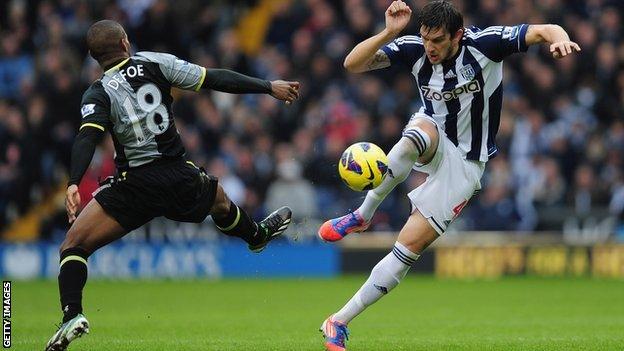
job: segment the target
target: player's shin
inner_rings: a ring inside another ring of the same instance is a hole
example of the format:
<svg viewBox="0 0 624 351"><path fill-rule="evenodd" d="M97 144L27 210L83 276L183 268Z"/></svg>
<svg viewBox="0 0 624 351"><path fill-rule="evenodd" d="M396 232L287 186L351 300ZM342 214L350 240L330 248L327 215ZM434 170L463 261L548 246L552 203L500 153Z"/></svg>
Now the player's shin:
<svg viewBox="0 0 624 351"><path fill-rule="evenodd" d="M414 142L412 139L418 137L409 129L404 132L404 136L396 143L388 154L388 172L382 183L376 188L368 192L364 201L358 209L359 214L367 221L371 220L377 208L385 198L395 187L406 179L418 158L425 152L421 145L429 146L430 142L424 144L429 138L426 133L419 131L417 132L421 139L413 139L418 141L425 140L422 144ZM409 131L410 135L406 135Z"/></svg>
<svg viewBox="0 0 624 351"><path fill-rule="evenodd" d="M409 270L412 264L418 259L420 255L412 252L399 242L396 242L392 252L383 258L373 269L368 279L353 297L347 303L341 310L334 314L333 319L342 323L347 324L354 318L367 308L389 292L400 283Z"/></svg>
<svg viewBox="0 0 624 351"><path fill-rule="evenodd" d="M248 243L251 244L254 240L254 236L257 231L257 225L249 216L245 211L232 202L231 203L228 213L224 216L220 216L212 215L213 220L220 231L226 235L231 236L240 237Z"/></svg>
<svg viewBox="0 0 624 351"><path fill-rule="evenodd" d="M80 313L82 313L82 292L87 280L87 259L90 253L80 248L77 247L64 250L60 256L60 272L58 277L61 305L62 310L64 314L63 323L70 320Z"/></svg>

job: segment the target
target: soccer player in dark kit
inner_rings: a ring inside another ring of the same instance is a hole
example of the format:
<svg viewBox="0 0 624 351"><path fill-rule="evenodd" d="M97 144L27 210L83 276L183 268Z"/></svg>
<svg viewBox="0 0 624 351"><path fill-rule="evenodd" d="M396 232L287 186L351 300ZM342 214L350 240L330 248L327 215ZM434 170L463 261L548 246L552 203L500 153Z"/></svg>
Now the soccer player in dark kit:
<svg viewBox="0 0 624 351"><path fill-rule="evenodd" d="M102 20L92 25L87 34L87 44L90 54L105 71L102 77L91 85L83 95L81 107L82 122L72 150L70 179L66 195L66 208L71 226L60 248L60 272L58 278L63 319L62 324L46 345L45 351L66 350L69 343L89 331L89 323L82 313L82 292L87 279L87 259L96 250L114 241L158 216L185 222L202 222L209 214L221 232L227 235L241 237L253 252L261 252L270 241L283 233L290 223L292 213L288 207L281 207L259 223L255 223L248 214L229 199L215 177L208 174L185 159L185 150L173 119L171 87L189 90L211 89L231 93L265 93L289 104L299 97L299 82L268 81L250 77L229 70L204 68L165 53L139 52L131 56L128 38L121 24L110 20ZM93 198L78 216L80 201L78 185L90 163L97 145L107 130L110 134L115 145L115 158L118 174L102 184Z"/></svg>

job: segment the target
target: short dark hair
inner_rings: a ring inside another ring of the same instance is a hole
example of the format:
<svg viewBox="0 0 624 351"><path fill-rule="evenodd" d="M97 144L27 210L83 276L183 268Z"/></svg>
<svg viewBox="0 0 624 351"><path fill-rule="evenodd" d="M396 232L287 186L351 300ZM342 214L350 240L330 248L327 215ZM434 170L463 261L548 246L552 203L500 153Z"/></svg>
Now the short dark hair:
<svg viewBox="0 0 624 351"><path fill-rule="evenodd" d="M418 14L418 20L419 28L423 26L429 29L442 28L446 29L452 36L460 29L463 28L463 16L452 3L446 0L435 0L426 4Z"/></svg>
<svg viewBox="0 0 624 351"><path fill-rule="evenodd" d="M96 60L101 63L106 60L114 57L123 52L119 45L120 40L126 37L126 33L122 26L118 22L111 20L102 20L93 24L89 29L87 33L87 46L92 57Z"/></svg>

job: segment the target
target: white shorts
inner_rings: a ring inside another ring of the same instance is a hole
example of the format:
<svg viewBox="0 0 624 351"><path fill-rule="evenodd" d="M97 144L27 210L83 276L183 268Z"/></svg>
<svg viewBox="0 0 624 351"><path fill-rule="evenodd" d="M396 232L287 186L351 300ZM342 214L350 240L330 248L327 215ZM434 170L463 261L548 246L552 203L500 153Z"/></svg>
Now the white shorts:
<svg viewBox="0 0 624 351"><path fill-rule="evenodd" d="M412 206L412 213L417 209L430 223L439 235L443 234L452 221L456 218L472 196L481 188L480 180L483 174L485 166L485 162L465 160L457 147L451 142L434 119L423 114L416 114L411 118L425 118L436 124L440 137L436 152L432 160L425 165L415 164L414 169L428 174L426 181L407 194Z"/></svg>

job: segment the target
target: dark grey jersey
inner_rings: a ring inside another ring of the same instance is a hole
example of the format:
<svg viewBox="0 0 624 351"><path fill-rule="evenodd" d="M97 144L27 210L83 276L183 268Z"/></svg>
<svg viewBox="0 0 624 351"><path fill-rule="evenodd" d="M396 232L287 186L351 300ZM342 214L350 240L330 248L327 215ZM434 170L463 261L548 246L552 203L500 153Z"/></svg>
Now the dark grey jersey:
<svg viewBox="0 0 624 351"><path fill-rule="evenodd" d="M150 52L139 52L105 72L101 79L93 83L84 94L81 107L82 123L80 128L91 127L110 131L115 147L115 161L118 168L122 170L142 165L163 157L182 157L185 151L174 122L171 106L173 100L170 91L172 87L196 91L200 89L206 74L205 68L188 62L169 54Z"/></svg>

